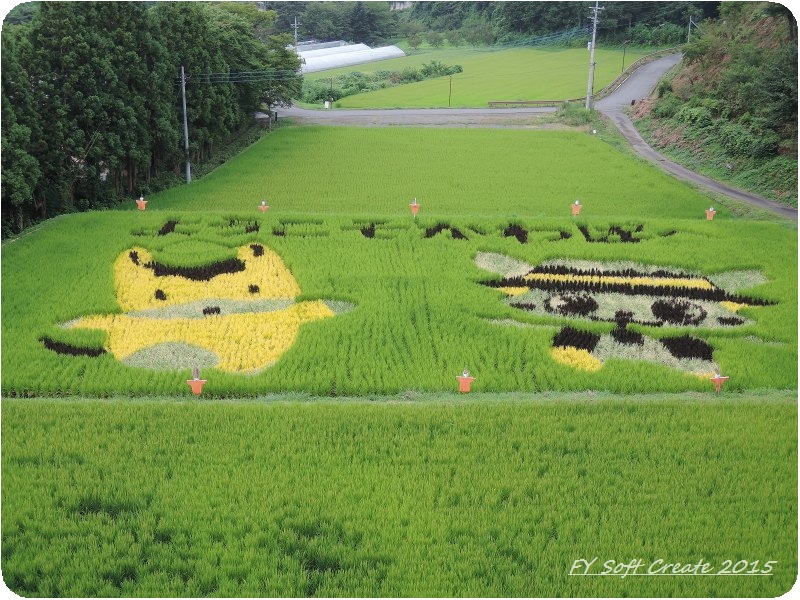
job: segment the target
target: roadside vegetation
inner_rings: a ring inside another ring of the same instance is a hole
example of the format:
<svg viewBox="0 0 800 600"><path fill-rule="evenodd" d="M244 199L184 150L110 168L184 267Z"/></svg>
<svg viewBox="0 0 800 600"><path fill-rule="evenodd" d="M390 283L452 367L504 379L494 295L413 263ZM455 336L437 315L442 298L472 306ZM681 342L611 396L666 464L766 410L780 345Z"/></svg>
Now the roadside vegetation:
<svg viewBox="0 0 800 600"><path fill-rule="evenodd" d="M658 86L656 101L643 104L634 114L639 117L637 124L659 151L712 177L793 206L797 207L797 43L792 16L784 6L765 3L722 4L720 20L705 21L686 50L683 65Z"/></svg>
<svg viewBox="0 0 800 600"><path fill-rule="evenodd" d="M393 71L381 69L376 70L372 73L350 72L335 77L330 76L304 81L302 95L302 101L307 104L321 104L327 101L336 101L343 97L361 93L455 74L463 72L463 68L459 65L449 66L435 59L419 68L409 67Z"/></svg>

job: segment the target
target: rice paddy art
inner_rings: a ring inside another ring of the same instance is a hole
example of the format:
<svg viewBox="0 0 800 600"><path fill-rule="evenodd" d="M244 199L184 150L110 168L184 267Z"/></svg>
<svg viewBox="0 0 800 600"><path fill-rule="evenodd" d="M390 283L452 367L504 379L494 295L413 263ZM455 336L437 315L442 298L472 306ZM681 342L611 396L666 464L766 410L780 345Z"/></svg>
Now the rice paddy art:
<svg viewBox="0 0 800 600"><path fill-rule="evenodd" d="M601 369L604 362L610 359L650 361L704 377L719 372L719 366L714 362L712 345L695 334L661 335L654 333L663 328L671 332L675 328L710 329L738 327L752 322L738 313L742 308L774 304L765 300L738 295L724 289L709 277L673 269L629 263L605 264L586 261L550 261L534 267L498 254L484 253L475 262L484 269L501 273L504 278L484 282L506 294L506 302L514 308L540 315L615 324L610 332L602 334L571 326L563 326L553 338L550 355L556 362L581 370L593 372ZM738 288L737 279L763 281L758 274L729 273L721 275L717 280L727 282L730 288Z"/></svg>
<svg viewBox="0 0 800 600"><path fill-rule="evenodd" d="M177 369L191 367L213 367L232 373L253 373L270 366L295 342L302 324L335 316L335 311L322 300L296 302L300 289L294 277L274 251L260 244L251 244L237 248L236 257L199 266L183 267L158 263L146 249L136 247L119 255L113 266L116 298L123 313L85 316L64 325L68 329L97 329L107 332L107 350L128 365L156 369ZM45 347L58 353L100 355L105 349L82 349L43 340Z"/></svg>

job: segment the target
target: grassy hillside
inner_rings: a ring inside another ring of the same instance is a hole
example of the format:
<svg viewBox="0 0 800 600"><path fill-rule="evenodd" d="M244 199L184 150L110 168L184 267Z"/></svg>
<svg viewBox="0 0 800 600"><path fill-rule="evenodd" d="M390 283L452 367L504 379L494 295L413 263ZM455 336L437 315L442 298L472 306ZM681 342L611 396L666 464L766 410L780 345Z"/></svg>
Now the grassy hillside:
<svg viewBox="0 0 800 600"><path fill-rule="evenodd" d="M600 396L487 398L465 402L448 395L383 402L178 403L163 399L99 402L39 399L3 402L2 568L5 584L22 596L278 597L283 596L506 596L777 597L794 585L797 560L797 409L795 393L763 397L746 395L723 401L649 396L618 400ZM770 570L770 575L587 577L569 576L575 560L596 558L593 573L601 573L604 562L643 559L642 575L653 562L708 563L714 573Z"/></svg>
<svg viewBox="0 0 800 600"><path fill-rule="evenodd" d="M658 90L659 98L652 103L642 103L634 115L640 118L637 124L654 146L675 160L712 177L797 207L797 35L787 27L787 13L794 25L794 18L784 6L774 3L722 3L720 20L706 22L686 49L684 62Z"/></svg>
<svg viewBox="0 0 800 600"><path fill-rule="evenodd" d="M379 70L400 71L407 67L417 67L434 60L450 65L460 64L465 72L452 76L452 95L449 100L451 107L485 107L490 100L538 100L565 99L585 96L588 73L589 52L585 49L562 49L520 48L501 50L448 48L379 62L310 74L305 77L310 81L321 80L354 71L373 73ZM337 101L336 106L344 108L434 107L447 107L450 93L450 80L447 76L347 97ZM617 49L597 49L596 58L595 90L599 90L620 74L622 68L623 52ZM628 49L624 58L627 66L647 52L640 49Z"/></svg>

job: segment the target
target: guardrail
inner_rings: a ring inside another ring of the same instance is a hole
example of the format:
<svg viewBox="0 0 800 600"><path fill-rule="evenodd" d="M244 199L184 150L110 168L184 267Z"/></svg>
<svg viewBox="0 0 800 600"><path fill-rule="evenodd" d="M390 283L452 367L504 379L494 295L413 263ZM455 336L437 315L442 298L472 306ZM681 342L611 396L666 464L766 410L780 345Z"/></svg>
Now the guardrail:
<svg viewBox="0 0 800 600"><path fill-rule="evenodd" d="M548 107L549 106L558 106L566 102L574 101L580 99L573 99L569 100L534 100L526 101L528 100L518 101L489 101L488 103L489 107L494 108L504 106L506 107L515 106Z"/></svg>
<svg viewBox="0 0 800 600"><path fill-rule="evenodd" d="M637 70L646 64L663 56L681 51L682 46L660 50L641 57L635 61L619 76L609 84L591 96L594 102L609 95L619 87ZM489 108L520 106L558 106L565 103L583 101L585 98L572 98L574 99L551 100L531 100L509 101L488 101Z"/></svg>

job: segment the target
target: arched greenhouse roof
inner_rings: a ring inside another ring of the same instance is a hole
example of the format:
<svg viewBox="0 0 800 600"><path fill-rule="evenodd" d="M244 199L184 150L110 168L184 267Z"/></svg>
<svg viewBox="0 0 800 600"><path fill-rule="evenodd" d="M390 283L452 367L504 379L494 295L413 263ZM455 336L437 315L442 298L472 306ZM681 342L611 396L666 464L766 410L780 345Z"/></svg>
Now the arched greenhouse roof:
<svg viewBox="0 0 800 600"><path fill-rule="evenodd" d="M363 44L351 44L351 45L297 52L303 60L300 71L307 73L364 63L405 56L404 52L396 46L388 46L376 48L370 48Z"/></svg>

